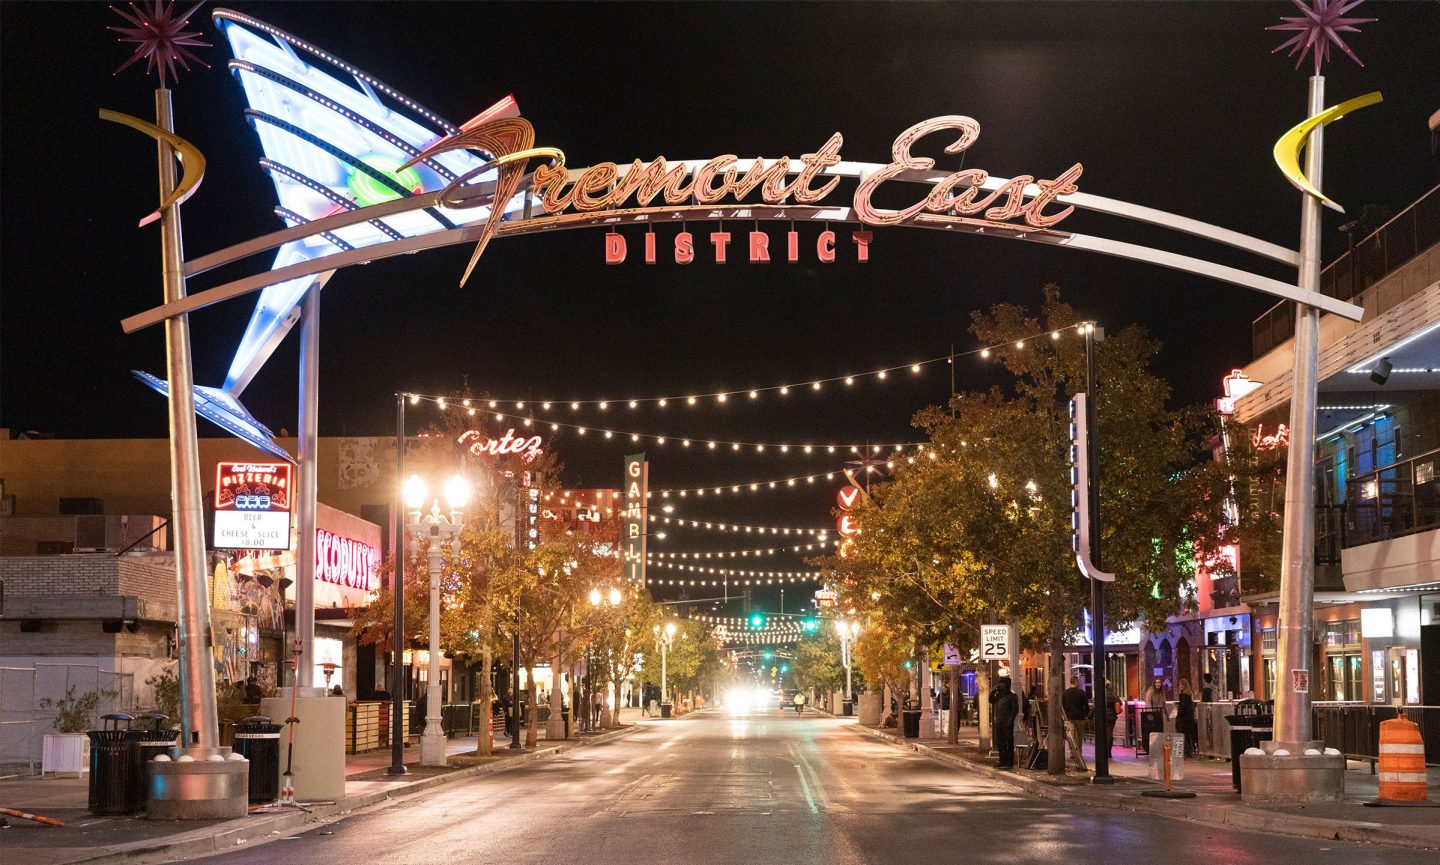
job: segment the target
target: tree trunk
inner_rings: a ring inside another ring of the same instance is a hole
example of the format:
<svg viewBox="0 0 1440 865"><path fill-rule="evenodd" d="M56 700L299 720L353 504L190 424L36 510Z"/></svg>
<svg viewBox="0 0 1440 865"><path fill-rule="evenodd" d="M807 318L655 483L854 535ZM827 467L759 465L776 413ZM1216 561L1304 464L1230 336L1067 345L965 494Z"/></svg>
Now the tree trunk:
<svg viewBox="0 0 1440 865"><path fill-rule="evenodd" d="M961 696L961 680L960 669L958 665L949 667L950 691L949 721L947 731L947 739L950 745L958 745L958 731L960 718Z"/></svg>
<svg viewBox="0 0 1440 865"><path fill-rule="evenodd" d="M538 708L536 704L537 689L532 679L526 689L526 701L529 712L526 727L526 733L525 746L534 748L538 742Z"/></svg>
<svg viewBox="0 0 1440 865"><path fill-rule="evenodd" d="M883 690L883 699L881 716L882 726L886 717L888 717L891 710L892 690L889 684L885 683Z"/></svg>
<svg viewBox="0 0 1440 865"><path fill-rule="evenodd" d="M558 649L558 633L555 640L557 645L551 661L551 672L552 678L550 696L550 719L547 724L547 739L558 740L565 738L565 729L562 715L564 694L563 689L563 672L562 667L563 659Z"/></svg>
<svg viewBox="0 0 1440 865"><path fill-rule="evenodd" d="M1063 623L1055 618L1051 626L1047 682L1047 719L1048 727L1046 745L1048 751L1047 772L1053 775L1063 775L1065 771L1065 749L1064 718L1060 697L1063 690L1064 661L1063 654Z"/></svg>
<svg viewBox="0 0 1440 865"><path fill-rule="evenodd" d="M484 673L479 698L479 721L476 753L482 756L490 756L492 752L491 734L493 721L491 710L492 691L491 682L491 675L493 660L493 649L487 641L482 654Z"/></svg>

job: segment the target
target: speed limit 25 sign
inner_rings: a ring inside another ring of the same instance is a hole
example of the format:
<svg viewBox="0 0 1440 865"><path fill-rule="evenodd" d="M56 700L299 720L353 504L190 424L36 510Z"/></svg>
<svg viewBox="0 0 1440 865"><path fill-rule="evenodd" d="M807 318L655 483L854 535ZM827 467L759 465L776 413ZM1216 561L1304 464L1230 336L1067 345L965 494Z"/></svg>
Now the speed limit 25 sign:
<svg viewBox="0 0 1440 865"><path fill-rule="evenodd" d="M1014 658L1018 654L1016 645L1017 639L1016 629L1013 625L999 624L981 625L980 642L980 660L985 661L1000 661Z"/></svg>

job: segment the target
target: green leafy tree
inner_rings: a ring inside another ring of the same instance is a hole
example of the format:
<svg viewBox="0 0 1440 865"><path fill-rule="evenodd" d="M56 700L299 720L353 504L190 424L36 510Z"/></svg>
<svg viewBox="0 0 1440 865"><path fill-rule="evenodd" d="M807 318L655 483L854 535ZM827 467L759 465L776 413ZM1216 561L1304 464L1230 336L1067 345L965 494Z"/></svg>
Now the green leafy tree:
<svg viewBox="0 0 1440 865"><path fill-rule="evenodd" d="M907 636L926 637L944 629L960 637L959 624L991 616L1017 624L1027 645L1049 647L1051 694L1059 694L1064 645L1079 630L1091 587L1078 572L1072 554L1068 438L1070 396L1085 389L1085 347L1076 336L1081 317L1048 285L1038 313L1005 303L972 316L972 331L982 344L994 346L997 362L1013 376L1008 388L956 394L948 409L923 409L914 420L931 438L924 451L898 462L892 480L872 490L874 501L857 507L854 519L862 531L849 557L834 563L844 602L870 605L882 622L867 622L867 635L886 645L880 655L892 664ZM1194 602L1187 594L1195 539L1214 539L1219 509L1211 480L1201 470L1209 415L1168 410L1169 386L1147 370L1159 346L1138 328L1129 326L1100 343L1098 356L1103 565L1120 576L1107 589L1107 625L1140 621L1156 626L1169 614ZM1051 700L1050 772L1064 772L1058 700Z"/></svg>
<svg viewBox="0 0 1440 865"><path fill-rule="evenodd" d="M796 646L795 657L790 663L792 679L798 689L828 692L842 688L844 683L844 670L841 664L841 646L833 631L828 629L802 638Z"/></svg>

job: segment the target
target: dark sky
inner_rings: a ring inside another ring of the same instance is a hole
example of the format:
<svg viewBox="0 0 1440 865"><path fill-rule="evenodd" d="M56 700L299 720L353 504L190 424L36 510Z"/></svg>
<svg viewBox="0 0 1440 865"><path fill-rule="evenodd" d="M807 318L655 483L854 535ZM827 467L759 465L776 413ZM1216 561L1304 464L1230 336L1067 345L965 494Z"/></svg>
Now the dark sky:
<svg viewBox="0 0 1440 865"><path fill-rule="evenodd" d="M565 149L570 167L651 157L799 156L841 131L845 159L885 163L894 136L917 121L944 114L969 114L983 126L965 166L1051 177L1077 161L1086 165L1081 190L1176 212L1293 247L1298 233L1298 198L1270 159L1274 139L1304 116L1306 73L1270 50L1286 37L1263 29L1294 11L1289 3L655 4L233 3L236 7L336 53L457 122L513 91L542 143ZM603 265L601 232L579 231L493 242L467 288L455 285L470 250L452 247L342 271L324 292L321 434L389 434L394 391L453 392L465 386L511 398L616 399L768 385L871 369L976 347L966 328L969 312L997 301L1036 302L1045 281L1057 281L1072 304L1112 329L1138 322L1165 343L1157 368L1174 384L1177 404L1209 400L1226 370L1250 361L1250 322L1272 303L1261 295L1136 263L1006 241L897 229L876 231L871 264L712 264L707 250L692 266ZM74 437L163 436L163 401L130 378L131 367L165 374L161 330L123 336L118 319L159 304L158 229L134 227L154 199L153 147L137 134L97 120L99 107L151 115L151 84L133 67L112 78L126 52L103 27L118 20L103 4L0 4L3 320L0 425ZM1440 6L1428 3L1367 3L1377 21L1350 38L1366 69L1341 56L1328 65L1330 104L1378 88L1386 101L1330 128L1325 190L1356 214L1368 202L1400 209L1438 181L1425 121L1440 105ZM206 152L210 172L183 214L190 258L281 226L238 85L224 69L229 54L206 16L210 68L185 75L176 89L177 130ZM943 371L906 381L674 416L610 411L614 427L666 434L773 440L912 440L908 417L949 392ZM676 455L654 454L653 486L690 486L781 477L834 467L820 459ZM219 385L254 301L247 298L192 316L197 381ZM295 427L295 335L290 336L243 398L275 430ZM1125 223L1079 218L1065 226L1288 275L1218 246ZM575 486L616 484L624 446L570 436L559 445ZM753 498L743 513L753 521L822 525L832 490ZM1326 260L1343 248L1342 216L1326 213ZM981 363L956 367L961 388L993 381ZM741 515L708 500L704 516Z"/></svg>

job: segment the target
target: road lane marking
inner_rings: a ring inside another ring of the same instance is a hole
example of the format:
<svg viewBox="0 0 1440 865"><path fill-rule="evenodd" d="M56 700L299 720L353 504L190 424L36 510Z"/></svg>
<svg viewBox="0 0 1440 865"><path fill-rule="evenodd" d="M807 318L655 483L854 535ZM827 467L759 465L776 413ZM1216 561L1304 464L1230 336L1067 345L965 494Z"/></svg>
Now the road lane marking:
<svg viewBox="0 0 1440 865"><path fill-rule="evenodd" d="M811 793L809 785L804 772L799 764L793 764L800 781L804 797L812 814L818 814L818 809Z"/></svg>

